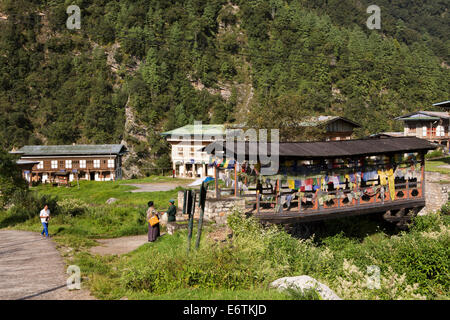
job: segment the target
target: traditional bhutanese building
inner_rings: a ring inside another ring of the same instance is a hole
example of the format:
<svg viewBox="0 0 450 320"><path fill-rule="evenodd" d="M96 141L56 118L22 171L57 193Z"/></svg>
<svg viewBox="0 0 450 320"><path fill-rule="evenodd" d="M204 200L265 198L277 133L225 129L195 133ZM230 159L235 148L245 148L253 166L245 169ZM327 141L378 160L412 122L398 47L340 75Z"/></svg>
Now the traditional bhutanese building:
<svg viewBox="0 0 450 320"><path fill-rule="evenodd" d="M443 145L448 149L450 146L450 116L449 112L441 111L418 111L396 118L396 120L404 122L404 136L413 136Z"/></svg>
<svg viewBox="0 0 450 320"><path fill-rule="evenodd" d="M25 146L16 151L12 151L9 153L21 155L17 163L22 170L23 176L28 182L48 182L65 181L69 182L78 179L85 180L106 181L120 179L122 178L122 157L127 151L124 145L120 144L94 145L51 145L47 146L33 145Z"/></svg>
<svg viewBox="0 0 450 320"><path fill-rule="evenodd" d="M211 176L214 174L213 169L208 166L210 162L210 156L201 149L213 142L222 140L226 137L236 137L247 129L245 125L225 125L221 124L207 125L187 125L161 134L171 145L171 158L174 172L176 176L183 177L200 177ZM298 126L323 126L325 129L325 138L327 141L348 140L353 136L354 129L360 127L360 125L352 121L342 117L334 116L322 116L318 117L312 117L301 122Z"/></svg>
<svg viewBox="0 0 450 320"><path fill-rule="evenodd" d="M349 140L352 139L355 129L362 127L358 124L346 118L338 116L318 116L305 119L298 125L304 127L319 127L324 128L324 140L329 141Z"/></svg>
<svg viewBox="0 0 450 320"><path fill-rule="evenodd" d="M214 174L213 169L208 167L210 161L210 157L205 151L201 151L202 148L213 142L225 139L226 134L232 134L237 131L233 129L226 129L226 126L221 124L217 125L202 125L188 125L169 131L161 133L171 145L171 159L175 176L191 178L210 176Z"/></svg>

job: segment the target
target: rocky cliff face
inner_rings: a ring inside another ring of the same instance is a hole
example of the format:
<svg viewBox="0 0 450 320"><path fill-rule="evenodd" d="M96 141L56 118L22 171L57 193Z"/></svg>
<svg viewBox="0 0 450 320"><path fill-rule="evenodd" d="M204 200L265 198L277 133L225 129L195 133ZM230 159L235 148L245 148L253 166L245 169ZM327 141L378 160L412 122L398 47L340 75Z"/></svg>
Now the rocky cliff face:
<svg viewBox="0 0 450 320"><path fill-rule="evenodd" d="M125 145L129 152L124 156L123 160L124 166L123 164L124 178L130 178L133 176L138 176L141 174L138 157L136 150L136 142L140 143L147 144L147 129L145 125L139 124L136 118L133 110L130 104L130 99L129 97L125 106L125 118L124 135L124 139L120 142Z"/></svg>

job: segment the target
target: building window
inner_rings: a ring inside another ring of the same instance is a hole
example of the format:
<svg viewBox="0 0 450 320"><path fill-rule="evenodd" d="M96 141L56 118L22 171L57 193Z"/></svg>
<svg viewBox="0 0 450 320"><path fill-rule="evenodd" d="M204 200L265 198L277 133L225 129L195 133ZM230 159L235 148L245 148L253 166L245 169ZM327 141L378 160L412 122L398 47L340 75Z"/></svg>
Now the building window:
<svg viewBox="0 0 450 320"><path fill-rule="evenodd" d="M51 163L51 168L53 169L57 169L58 167L57 160L52 160Z"/></svg>
<svg viewBox="0 0 450 320"><path fill-rule="evenodd" d="M425 124L422 129L422 134L425 138L427 135L427 127Z"/></svg>
<svg viewBox="0 0 450 320"><path fill-rule="evenodd" d="M39 163L37 165L37 169L43 169L44 168L44 164L43 161L39 161Z"/></svg>
<svg viewBox="0 0 450 320"><path fill-rule="evenodd" d="M108 162L108 168L114 168L114 159L109 159Z"/></svg>
<svg viewBox="0 0 450 320"><path fill-rule="evenodd" d="M93 165L94 163L94 168L100 168L100 160L94 160Z"/></svg>
<svg viewBox="0 0 450 320"><path fill-rule="evenodd" d="M69 169L72 168L72 160L66 160L65 163L65 167Z"/></svg>
<svg viewBox="0 0 450 320"><path fill-rule="evenodd" d="M86 168L86 160L80 160L80 168Z"/></svg>
<svg viewBox="0 0 450 320"><path fill-rule="evenodd" d="M443 130L444 132L443 128L444 130L443 126L439 125L438 124L436 132L436 136L441 137L439 136L444 136L444 133Z"/></svg>

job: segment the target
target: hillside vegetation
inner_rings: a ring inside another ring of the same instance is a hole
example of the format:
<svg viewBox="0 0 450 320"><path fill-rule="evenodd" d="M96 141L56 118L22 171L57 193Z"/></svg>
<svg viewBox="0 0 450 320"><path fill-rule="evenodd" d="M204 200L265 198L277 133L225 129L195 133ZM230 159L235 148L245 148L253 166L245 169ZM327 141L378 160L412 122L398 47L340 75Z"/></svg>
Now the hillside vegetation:
<svg viewBox="0 0 450 320"><path fill-rule="evenodd" d="M99 256L91 253L89 248L98 244L95 239L144 234L148 231L146 217L147 202L153 200L158 211L166 210L170 198L175 198L179 190L131 193L135 187L128 185L132 180L102 182L90 181L72 182L71 188L40 185L27 190L19 180L20 172L1 171L13 165L12 160L0 152L4 165L0 167L0 188L7 191L6 197L0 199L6 207L0 206L0 227L38 232L42 229L38 212L47 203L52 215L49 225L49 231L69 265L79 265L85 283L96 297L107 299L119 299L125 297L132 299L315 299L317 295L294 292L280 293L268 287L272 281L287 276L309 275L326 284L340 296L345 299L449 299L450 201L438 211L427 216L417 217L409 230L400 232L376 216L349 217L322 222L314 227L314 234L309 240L300 240L288 234L279 226L264 227L254 218L248 218L240 212L233 212L228 218L228 226L233 233L213 223L205 225L200 249L187 254L187 230L176 231L175 235L164 235L155 242L146 244L123 256ZM368 288L367 279L375 265L380 272L379 288ZM172 180L166 177L150 177L139 181L149 183ZM115 197L117 202L107 205L106 200ZM193 239L198 227L195 222Z"/></svg>
<svg viewBox="0 0 450 320"><path fill-rule="evenodd" d="M362 124L359 136L377 132L399 130L401 125L392 119L405 112L429 108L433 102L449 99L449 78L448 1L377 1L382 10L382 30L369 30L366 26L368 1L251 0L247 1L201 0L167 1L124 0L120 1L92 0L59 1L5 0L0 3L0 146L7 149L29 144L110 143L125 142L132 152L125 165L169 167L168 146L159 136L160 132L200 120L206 123L245 122L254 127L279 128L284 139L301 139L301 133L292 131L290 124L307 114L333 114L345 116ZM82 13L80 30L68 30L66 9L69 4L78 4Z"/></svg>

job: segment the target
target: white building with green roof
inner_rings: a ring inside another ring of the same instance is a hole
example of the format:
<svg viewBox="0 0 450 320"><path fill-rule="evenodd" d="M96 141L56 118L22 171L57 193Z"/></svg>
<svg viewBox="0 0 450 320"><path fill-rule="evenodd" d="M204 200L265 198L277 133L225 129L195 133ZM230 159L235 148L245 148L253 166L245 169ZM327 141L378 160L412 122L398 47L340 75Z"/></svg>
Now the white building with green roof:
<svg viewBox="0 0 450 320"><path fill-rule="evenodd" d="M210 176L214 176L213 168L207 168L210 161L210 156L204 151L200 151L203 147L208 145L213 142L225 139L227 134L236 135L236 129L227 129L225 125L221 124L203 125L205 124L196 124L192 125L188 125L169 131L161 133L171 145L171 157L173 168L177 177L181 177L192 178Z"/></svg>

